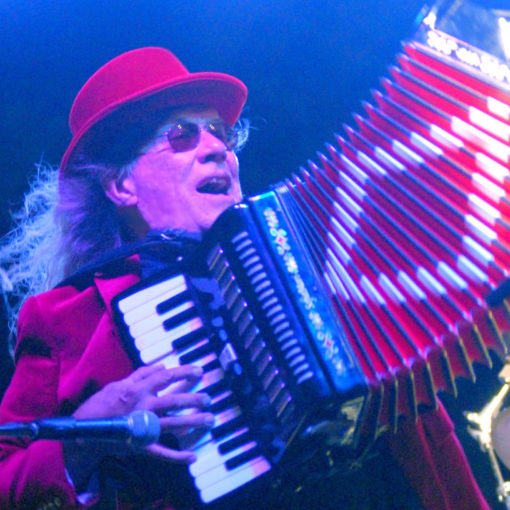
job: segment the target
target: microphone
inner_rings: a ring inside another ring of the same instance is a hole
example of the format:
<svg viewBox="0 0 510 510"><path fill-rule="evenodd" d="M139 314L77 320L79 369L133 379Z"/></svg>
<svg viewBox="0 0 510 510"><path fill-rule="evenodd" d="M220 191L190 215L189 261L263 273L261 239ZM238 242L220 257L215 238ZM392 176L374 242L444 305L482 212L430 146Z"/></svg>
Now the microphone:
<svg viewBox="0 0 510 510"><path fill-rule="evenodd" d="M0 425L0 436L27 437L34 440L41 439L69 440L74 439L92 439L125 442L138 446L146 446L155 442L159 439L161 430L158 416L154 412L140 410L123 417L116 417L100 419L92 419L78 420L72 417L61 417L40 419L30 422L14 422Z"/></svg>

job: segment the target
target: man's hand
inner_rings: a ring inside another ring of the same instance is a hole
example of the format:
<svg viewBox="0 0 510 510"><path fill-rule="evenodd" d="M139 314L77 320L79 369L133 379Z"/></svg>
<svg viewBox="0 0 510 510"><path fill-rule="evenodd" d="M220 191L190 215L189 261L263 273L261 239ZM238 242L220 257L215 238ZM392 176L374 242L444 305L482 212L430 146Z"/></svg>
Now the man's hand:
<svg viewBox="0 0 510 510"><path fill-rule="evenodd" d="M182 434L193 428L204 428L212 425L215 416L202 410L210 403L210 397L204 393L190 393L191 388L197 384L202 375L202 369L194 366L184 366L168 369L161 365L140 368L124 379L109 384L92 396L79 407L72 416L77 419L107 418L127 415L136 410L150 410L159 415L162 433ZM148 452L178 463L192 463L196 458L191 451L177 451L155 443L144 449ZM123 444L125 453L133 453L133 446ZM116 444L112 453L121 454L121 445Z"/></svg>

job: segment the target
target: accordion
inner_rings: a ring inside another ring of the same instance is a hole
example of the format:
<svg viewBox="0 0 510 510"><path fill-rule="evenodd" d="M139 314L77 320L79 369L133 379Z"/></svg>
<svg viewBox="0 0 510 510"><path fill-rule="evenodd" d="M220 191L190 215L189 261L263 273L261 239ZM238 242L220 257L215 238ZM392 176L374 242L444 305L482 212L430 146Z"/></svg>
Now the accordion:
<svg viewBox="0 0 510 510"><path fill-rule="evenodd" d="M364 104L365 116L355 116L357 129L349 128L313 162L269 191L226 210L205 237L200 261L183 261L182 270L143 281L116 297L114 307L130 353L139 364L163 363L168 367L189 363L201 365L206 373L196 390L210 393L215 422L212 430L189 435L180 446L194 450L198 459L189 469L203 503L211 503L279 469L293 448L306 458L306 448L319 444L325 456L332 451L361 451L384 430L397 431L401 419L415 419L421 410L434 408L438 391L456 392L456 378L474 378L474 363L491 364L491 352L504 357L506 350L504 339L510 328L506 283L510 266L510 202L506 194L510 187L510 72L502 47L484 48L476 34L464 35L455 19L476 17L485 31L506 33L510 41L510 22L466 2L445 10L446 1L424 13L416 38L406 42L371 104ZM206 279L192 274L198 263L205 265Z"/></svg>

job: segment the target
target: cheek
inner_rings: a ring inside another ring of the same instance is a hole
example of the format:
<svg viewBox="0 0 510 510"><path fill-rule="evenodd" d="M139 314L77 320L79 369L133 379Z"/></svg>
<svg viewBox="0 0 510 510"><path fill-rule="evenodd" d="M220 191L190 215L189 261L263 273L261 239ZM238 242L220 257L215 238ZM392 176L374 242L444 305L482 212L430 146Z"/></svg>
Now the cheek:
<svg viewBox="0 0 510 510"><path fill-rule="evenodd" d="M241 188L239 176L239 164L237 156L233 152L229 152L227 156L227 162L233 182L233 188L238 192L239 196L240 200Z"/></svg>
<svg viewBox="0 0 510 510"><path fill-rule="evenodd" d="M231 151L229 151L228 153L227 151L227 156L226 161L229 168L232 176L238 178L239 174L239 162L237 157L235 153Z"/></svg>

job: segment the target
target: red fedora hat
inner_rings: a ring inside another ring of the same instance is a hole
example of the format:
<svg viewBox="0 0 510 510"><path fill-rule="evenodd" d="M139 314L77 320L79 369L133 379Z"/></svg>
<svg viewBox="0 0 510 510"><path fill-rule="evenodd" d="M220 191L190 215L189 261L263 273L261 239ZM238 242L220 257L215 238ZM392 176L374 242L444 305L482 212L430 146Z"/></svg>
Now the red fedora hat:
<svg viewBox="0 0 510 510"><path fill-rule="evenodd" d="M62 159L60 167L63 173L78 148L85 144L98 142L97 138L103 130L99 128L114 114L120 114L125 121L130 118L140 120L140 116L132 115L137 109L139 114L144 111L189 104L204 104L216 109L221 117L232 126L238 118L247 98L247 88L240 80L227 74L208 72L190 73L178 59L168 50L156 47L147 47L130 51L119 56L108 62L92 75L77 94L70 112L69 123L73 137Z"/></svg>

